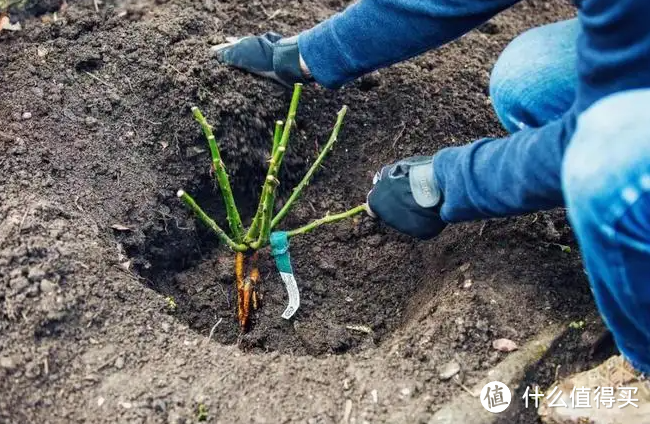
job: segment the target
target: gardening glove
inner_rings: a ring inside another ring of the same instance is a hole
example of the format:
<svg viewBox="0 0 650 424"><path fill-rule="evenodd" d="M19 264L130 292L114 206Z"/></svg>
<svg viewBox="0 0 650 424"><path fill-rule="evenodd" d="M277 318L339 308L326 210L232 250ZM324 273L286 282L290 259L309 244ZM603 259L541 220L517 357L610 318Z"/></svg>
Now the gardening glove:
<svg viewBox="0 0 650 424"><path fill-rule="evenodd" d="M405 159L384 167L374 177L372 190L369 192L367 201L371 214L378 217L391 227L405 234L421 239L429 239L438 235L447 225L441 218L439 213L442 202L442 194L435 179L432 156L418 156Z"/></svg>
<svg viewBox="0 0 650 424"><path fill-rule="evenodd" d="M268 32L261 36L250 36L237 39L229 38L227 43L220 44L212 47L211 51L218 61L224 64L242 69L251 73L275 80L288 87L296 83L303 83L308 82L312 79L302 71L300 55L298 49L297 36L285 38L275 32Z"/></svg>

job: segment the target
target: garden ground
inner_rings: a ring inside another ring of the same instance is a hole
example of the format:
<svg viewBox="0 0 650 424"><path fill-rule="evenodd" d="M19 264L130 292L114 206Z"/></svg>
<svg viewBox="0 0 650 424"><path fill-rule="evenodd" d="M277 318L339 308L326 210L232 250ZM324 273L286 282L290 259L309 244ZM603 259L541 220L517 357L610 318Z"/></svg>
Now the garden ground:
<svg viewBox="0 0 650 424"><path fill-rule="evenodd" d="M529 384L549 385L555 378L597 363L611 351L611 342L600 343L602 332L575 242L561 210L450 227L436 240L421 243L399 235L367 217L319 229L292 241L292 254L303 306L290 322L280 318L287 297L267 251L262 254L262 307L254 314L252 331L241 336L235 317L232 256L177 202L176 189L185 188L213 215L223 218L218 191L211 176L206 144L188 109L196 104L214 125L241 211L250 219L265 170L273 123L285 115L290 93L278 85L216 64L209 56L209 47L230 36L274 31L293 35L345 7L347 1L258 1L171 0L91 2L27 1L27 9L10 15L23 21L21 31L0 33L0 306L0 422L190 422L205 417L210 422L430 422L445 405L463 396L513 355L493 350L491 341L505 337L524 347L553 329L550 347L518 362L521 374L512 385L520 392ZM444 48L371 75L336 91L306 86L282 176L281 199L300 178L327 137L338 109L346 103L350 108L336 148L285 223L290 227L363 203L375 170L400 158L503 133L491 109L488 87L490 69L507 42L527 28L571 16L574 12L568 1L528 0ZM537 423L536 413L518 406L499 418L505 423ZM458 365L461 372L449 380L440 374Z"/></svg>

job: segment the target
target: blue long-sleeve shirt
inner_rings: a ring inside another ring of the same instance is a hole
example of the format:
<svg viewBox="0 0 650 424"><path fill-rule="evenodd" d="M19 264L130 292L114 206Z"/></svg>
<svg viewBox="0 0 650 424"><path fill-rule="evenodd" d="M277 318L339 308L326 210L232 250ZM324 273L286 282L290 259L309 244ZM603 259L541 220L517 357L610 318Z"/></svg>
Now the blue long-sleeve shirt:
<svg viewBox="0 0 650 424"><path fill-rule="evenodd" d="M450 222L513 215L563 205L560 170L565 149L573 135L577 118L595 102L613 93L638 88L650 88L650 0L576 0L582 29L577 48L578 85L574 105L561 119L539 128L530 128L501 139L484 139L465 146L445 148L436 153L434 160L435 175L444 197L441 213L443 220ZM298 41L300 51L316 80L327 87L335 88L368 72L400 61L437 47L458 37L514 4L519 0L361 0L345 10L302 34Z"/></svg>

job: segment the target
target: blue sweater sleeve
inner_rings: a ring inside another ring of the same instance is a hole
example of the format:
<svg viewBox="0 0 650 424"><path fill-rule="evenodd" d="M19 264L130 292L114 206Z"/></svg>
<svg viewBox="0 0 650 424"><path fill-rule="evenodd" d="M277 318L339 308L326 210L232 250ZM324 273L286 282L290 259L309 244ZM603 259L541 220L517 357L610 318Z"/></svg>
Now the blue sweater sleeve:
<svg viewBox="0 0 650 424"><path fill-rule="evenodd" d="M368 72L409 58L453 40L479 25L501 11L518 2L520 0L361 0L348 7L344 12L333 16L311 29L300 34L298 40L299 50L313 77L320 84L330 88L336 88Z"/></svg>
<svg viewBox="0 0 650 424"><path fill-rule="evenodd" d="M650 0L583 0L579 5L579 17L583 30L578 42L578 86L574 105L562 119L540 128L524 130L502 139L484 139L465 146L447 148L440 151L434 156L434 170L445 199L440 213L446 222L455 222L480 218L513 215L563 205L560 173L564 152L575 130L575 124L581 113L602 98L621 91L650 87L650 28L646 20L650 17Z"/></svg>
<svg viewBox="0 0 650 424"><path fill-rule="evenodd" d="M444 200L441 210L441 218L447 222L457 222L483 218L515 215L533 211L551 208L562 204L560 168L565 148L575 127L575 110L571 110L562 119L537 129L530 128L518 132L506 138L496 139L486 138L464 146L442 149L434 157L434 170L437 181L442 191Z"/></svg>

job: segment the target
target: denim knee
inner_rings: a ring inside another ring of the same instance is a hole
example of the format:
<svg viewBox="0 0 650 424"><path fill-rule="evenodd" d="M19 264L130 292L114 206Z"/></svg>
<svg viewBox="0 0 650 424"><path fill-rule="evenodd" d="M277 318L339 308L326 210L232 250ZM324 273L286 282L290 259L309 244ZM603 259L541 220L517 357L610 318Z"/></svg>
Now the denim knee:
<svg viewBox="0 0 650 424"><path fill-rule="evenodd" d="M605 322L612 332L622 354L639 370L650 373L650 286L648 282L650 261L650 88L623 92L606 97L593 105L578 118L576 130L564 156L562 168L563 190L572 226L579 241L594 295Z"/></svg>
<svg viewBox="0 0 650 424"><path fill-rule="evenodd" d="M493 69L490 81L490 93L496 114L506 129L512 133L528 127L539 127L559 118L570 108L574 100L577 81L576 58L576 42L581 28L576 18L532 29L515 38L503 51Z"/></svg>
<svg viewBox="0 0 650 424"><path fill-rule="evenodd" d="M575 133L564 155L562 170L563 193L569 207L574 209L573 214L576 219L585 214L584 218L597 219L601 222L603 230L617 222L631 204L637 201L642 194L650 191L650 89L628 91L612 95L594 104L579 117Z"/></svg>

